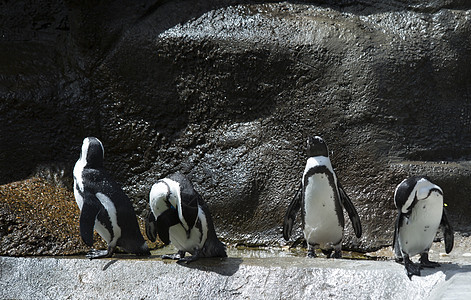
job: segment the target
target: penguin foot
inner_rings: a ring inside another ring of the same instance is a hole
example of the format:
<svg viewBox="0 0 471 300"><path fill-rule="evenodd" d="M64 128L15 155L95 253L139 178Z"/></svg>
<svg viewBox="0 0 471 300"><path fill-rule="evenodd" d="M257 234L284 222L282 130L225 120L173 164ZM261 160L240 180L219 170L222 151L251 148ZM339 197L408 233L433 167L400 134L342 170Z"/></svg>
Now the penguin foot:
<svg viewBox="0 0 471 300"><path fill-rule="evenodd" d="M429 268L433 268L438 267L441 265L437 262L433 262L428 259L428 253L422 253L420 259L420 266L422 267Z"/></svg>
<svg viewBox="0 0 471 300"><path fill-rule="evenodd" d="M323 254L326 255L327 258L340 258L342 257L342 253L341 250L335 250L331 249L327 250L322 249Z"/></svg>
<svg viewBox="0 0 471 300"><path fill-rule="evenodd" d="M342 254L341 250L335 250L333 254L332 256L331 254L331 258L342 258Z"/></svg>
<svg viewBox="0 0 471 300"><path fill-rule="evenodd" d="M182 257L176 262L180 264L182 263L187 264L188 264L197 260L201 257L201 253L199 249L194 249L193 255L188 257ZM184 251L183 254L185 253ZM180 252L182 252L181 250Z"/></svg>
<svg viewBox="0 0 471 300"><path fill-rule="evenodd" d="M409 260L409 262L405 262L405 267L407 274L408 277L411 281L411 277L414 275L419 276L421 275L420 271L421 269L420 265L417 265L413 263Z"/></svg>
<svg viewBox="0 0 471 300"><path fill-rule="evenodd" d="M326 255L327 258L331 258L332 257L332 253L333 249L326 250L322 249L320 250L322 251L324 255Z"/></svg>
<svg viewBox="0 0 471 300"><path fill-rule="evenodd" d="M309 251L308 249L307 256L307 257L312 258L318 257L317 256L314 249L310 249Z"/></svg>
<svg viewBox="0 0 471 300"><path fill-rule="evenodd" d="M179 260L183 259L185 256L185 252L183 251L179 251L176 253L172 254L162 255L162 259L166 259Z"/></svg>
<svg viewBox="0 0 471 300"><path fill-rule="evenodd" d="M108 250L103 250L91 249L86 253L86 257L90 259L91 260L93 259L110 257L113 255L113 252Z"/></svg>
<svg viewBox="0 0 471 300"><path fill-rule="evenodd" d="M181 263L188 264L195 261L199 259L199 256L195 255L193 255L191 256L182 258L177 261L177 263Z"/></svg>
<svg viewBox="0 0 471 300"><path fill-rule="evenodd" d="M180 260L181 258L179 253L173 253L175 254L162 255L162 259Z"/></svg>

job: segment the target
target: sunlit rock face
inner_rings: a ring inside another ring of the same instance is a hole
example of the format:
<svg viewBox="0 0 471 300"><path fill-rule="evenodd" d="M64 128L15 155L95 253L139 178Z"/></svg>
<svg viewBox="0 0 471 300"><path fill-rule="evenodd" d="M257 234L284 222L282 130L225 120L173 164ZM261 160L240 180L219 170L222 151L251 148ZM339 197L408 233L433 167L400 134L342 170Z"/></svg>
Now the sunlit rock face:
<svg viewBox="0 0 471 300"><path fill-rule="evenodd" d="M2 5L0 56L0 184L27 178L40 166L51 166L68 181L84 136L98 136L105 146L105 164L115 179L122 183L140 213L146 210L150 187L158 179L176 171L187 173L210 206L218 234L230 243L261 244L282 244L281 227L283 216L299 184L306 159L305 140L309 135L321 135L328 144L339 179L356 206L363 223L363 237L357 241L347 221L345 245L349 248L367 250L391 244L395 211L392 198L395 185L411 174L427 175L444 190L448 210L456 230L466 231L471 209L468 195L471 190L471 99L471 6L464 1L366 1L322 1L251 3L247 1L161 1L150 2L122 1L108 3L71 1L50 3L46 6L33 3L23 5L11 1Z"/></svg>

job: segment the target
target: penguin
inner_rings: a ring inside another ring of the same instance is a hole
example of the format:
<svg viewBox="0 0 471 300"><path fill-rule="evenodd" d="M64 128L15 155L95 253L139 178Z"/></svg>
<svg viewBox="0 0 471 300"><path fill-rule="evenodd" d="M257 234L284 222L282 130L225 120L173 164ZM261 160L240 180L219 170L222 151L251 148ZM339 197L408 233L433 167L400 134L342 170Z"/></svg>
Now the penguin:
<svg viewBox="0 0 471 300"><path fill-rule="evenodd" d="M409 279L414 275L419 276L421 267L434 268L440 266L437 262L431 262L428 257L428 253L440 225L442 226L444 236L446 253L452 252L454 237L453 230L449 222L444 208L443 199L443 192L441 188L433 183L426 176L414 176L402 181L397 187L394 194L394 201L395 205L398 210L398 214L395 225L393 245L397 262L403 262ZM410 258L420 253L420 265L415 265Z"/></svg>
<svg viewBox="0 0 471 300"><path fill-rule="evenodd" d="M88 137L83 140L80 157L76 163L73 171L74 183L74 195L78 206L81 212L80 217L80 234L85 244L92 247L94 242L93 235L94 229L105 240L108 246L106 250L91 249L86 255L88 259L93 259L112 256L117 246L129 253L133 253L137 255L151 255L139 227L135 213L130 200L118 184L112 179L103 166L104 156L104 148L100 140L94 137Z"/></svg>
<svg viewBox="0 0 471 300"><path fill-rule="evenodd" d="M359 239L362 234L361 222L355 207L338 180L330 161L327 146L323 139L317 136L307 138L307 152L308 158L302 178L301 186L296 193L289 206L284 218L283 229L283 235L285 240L289 240L296 217L297 211L302 207L302 226L305 239L308 245L307 257L316 257L315 249L320 248L325 255L329 258L340 258L345 222L342 208L345 208L351 220L355 234Z"/></svg>
<svg viewBox="0 0 471 300"><path fill-rule="evenodd" d="M171 243L178 249L178 253L171 255L166 255L162 258L176 259L180 262L189 263L197 260L202 257L227 257L225 245L217 238L210 212L206 204L200 195L194 188L190 180L180 173L175 173L167 177L158 181L152 186L149 197L150 212L146 224L146 233L149 240L155 241L158 235L161 241L167 245ZM185 258L186 251L193 255Z"/></svg>

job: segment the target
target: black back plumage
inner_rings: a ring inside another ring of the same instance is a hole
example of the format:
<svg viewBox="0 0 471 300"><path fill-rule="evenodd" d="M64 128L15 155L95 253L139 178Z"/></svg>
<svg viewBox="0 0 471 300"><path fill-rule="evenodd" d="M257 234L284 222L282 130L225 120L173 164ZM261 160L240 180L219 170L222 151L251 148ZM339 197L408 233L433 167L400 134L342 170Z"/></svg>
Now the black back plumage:
<svg viewBox="0 0 471 300"><path fill-rule="evenodd" d="M190 180L185 176L178 172L168 176L167 178L179 183L182 209L185 211L185 220L190 227L196 226L201 232L202 228L201 220L197 220L198 214L198 208L201 208L205 215L207 230L207 237L203 247L200 251L200 257L227 257L225 245L217 238L212 217L208 207L206 203L198 192L194 188ZM169 207L156 219L152 212L148 213L148 218L146 224L146 234L151 241L155 241L157 234L161 240L166 244L170 243L169 232L169 228L174 225L181 223L176 208Z"/></svg>
<svg viewBox="0 0 471 300"><path fill-rule="evenodd" d="M401 183L396 190L394 199L395 205L399 211L400 211L407 201L407 200L411 194L415 187L418 181L422 179L426 179L428 180L426 177L422 176L413 176L409 178L408 178ZM414 199L413 203L411 204L410 209L412 209L415 205L417 203L417 199Z"/></svg>
<svg viewBox="0 0 471 300"><path fill-rule="evenodd" d="M82 172L83 192L76 185L76 188L83 198L83 204L80 219L80 231L83 241L89 246L93 246L93 232L96 219L104 225L110 234L113 240L114 236L110 214L97 197L98 192L102 194L111 200L116 210L117 225L121 228L121 235L116 244L129 252L139 254L150 254L140 231L136 216L131 201L123 191L121 187L108 173L103 166L104 150L100 141L93 137L88 137L89 145L85 165Z"/></svg>

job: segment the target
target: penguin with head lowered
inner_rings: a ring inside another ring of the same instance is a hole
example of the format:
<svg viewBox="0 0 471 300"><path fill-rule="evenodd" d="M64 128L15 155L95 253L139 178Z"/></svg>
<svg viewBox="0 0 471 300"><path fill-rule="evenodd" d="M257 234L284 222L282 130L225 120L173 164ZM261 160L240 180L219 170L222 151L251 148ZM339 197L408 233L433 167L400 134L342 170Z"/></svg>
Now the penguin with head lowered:
<svg viewBox="0 0 471 300"><path fill-rule="evenodd" d="M297 211L301 208L302 216L302 224L304 237L308 245L308 257L316 257L315 249L320 248L327 257L340 258L344 229L344 222L343 208L345 208L351 220L356 236L361 238L362 228L358 214L354 206L338 181L329 158L327 146L323 139L318 136L308 138L307 143L307 152L308 158L302 179L301 186L289 206L284 219L283 230L283 237L288 241L291 235L293 225L296 218Z"/></svg>
<svg viewBox="0 0 471 300"><path fill-rule="evenodd" d="M150 252L139 228L135 212L130 200L126 195L118 184L112 179L104 168L103 164L104 156L104 149L102 144L96 137L87 137L83 141L80 158L76 163L73 171L74 181L74 193L76 201L81 212L80 217L80 233L83 241L89 246L93 247L93 233L95 229L108 245L108 250L98 250L92 249L85 255L91 259L112 256L117 246L121 248L127 252L139 255L150 255Z"/></svg>
<svg viewBox="0 0 471 300"><path fill-rule="evenodd" d="M420 268L425 267L433 268L439 266L438 263L429 261L428 253L440 225L442 226L444 234L445 246L446 254L452 250L453 246L454 237L452 228L449 223L444 209L443 196L443 192L441 188L429 181L429 179L423 176L415 176L404 180L397 186L394 196L394 202L398 212L395 228L393 245L397 262L403 261L409 279L413 275L420 276ZM418 254L420 254L420 265L414 264L409 258Z"/></svg>
<svg viewBox="0 0 471 300"><path fill-rule="evenodd" d="M192 183L183 175L179 173L175 173L159 181L152 186L149 197L150 212L146 224L146 234L151 241L155 241L158 235L161 241L167 244L172 243L178 250L178 254L162 256L165 258L178 259L179 261L188 263L196 260L202 257L227 257L225 245L217 238L210 212L206 204L200 195L193 187ZM186 251L193 255L189 257L185 257Z"/></svg>

